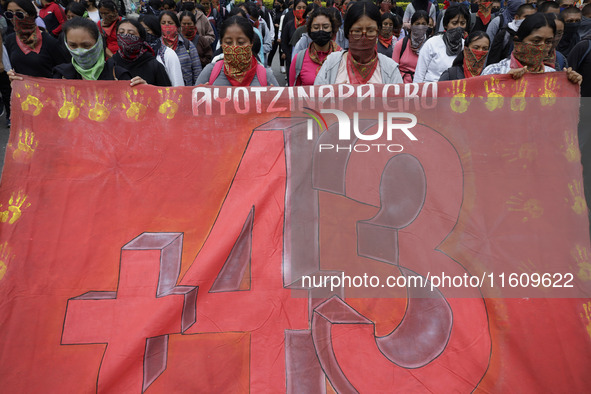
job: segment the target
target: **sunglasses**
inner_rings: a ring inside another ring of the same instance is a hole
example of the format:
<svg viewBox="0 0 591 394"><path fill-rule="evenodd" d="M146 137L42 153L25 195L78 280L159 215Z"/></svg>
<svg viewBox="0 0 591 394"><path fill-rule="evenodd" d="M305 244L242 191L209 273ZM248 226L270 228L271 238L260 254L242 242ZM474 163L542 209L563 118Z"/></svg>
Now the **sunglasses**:
<svg viewBox="0 0 591 394"><path fill-rule="evenodd" d="M27 15L27 14L21 11L11 12L13 11L5 11L4 15L6 19L12 20L15 17L20 20L24 20Z"/></svg>

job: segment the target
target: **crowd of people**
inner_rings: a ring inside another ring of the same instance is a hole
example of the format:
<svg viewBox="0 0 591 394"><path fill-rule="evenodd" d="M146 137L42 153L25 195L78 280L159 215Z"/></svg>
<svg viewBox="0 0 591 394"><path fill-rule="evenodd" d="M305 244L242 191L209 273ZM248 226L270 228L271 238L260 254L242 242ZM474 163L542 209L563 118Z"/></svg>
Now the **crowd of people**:
<svg viewBox="0 0 591 394"><path fill-rule="evenodd" d="M290 85L434 82L467 78L483 75L509 73L517 79L527 72L534 73L565 70L571 83L582 83L582 95L589 97L591 74L591 4L576 4L571 0L533 2L529 0L445 2L441 4L427 0L414 0L404 9L396 5L396 0L356 1L347 0L307 1L274 0L273 6L267 9L260 0L237 3L232 0L180 0L153 0L137 3L132 0L65 0L1 0L0 28L3 45L0 90L9 119L10 82L25 75L38 77L95 80L129 80L132 86L145 83L160 86L193 86L201 84L233 86L256 86L279 85L278 79ZM282 70L275 74L270 67L276 55Z"/></svg>

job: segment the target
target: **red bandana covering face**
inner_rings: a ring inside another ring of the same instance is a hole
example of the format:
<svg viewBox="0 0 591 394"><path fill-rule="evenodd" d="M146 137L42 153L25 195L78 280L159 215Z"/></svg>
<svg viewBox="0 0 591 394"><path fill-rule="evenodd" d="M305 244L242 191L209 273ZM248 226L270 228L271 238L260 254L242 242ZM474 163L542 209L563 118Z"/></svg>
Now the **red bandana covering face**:
<svg viewBox="0 0 591 394"><path fill-rule="evenodd" d="M20 49L26 54L33 52L39 54L42 44L42 36L40 30L35 22L35 17L27 16L21 20L17 18L13 19L15 29L17 38L17 43Z"/></svg>
<svg viewBox="0 0 591 394"><path fill-rule="evenodd" d="M380 42L384 47L389 48L390 45L392 45L392 39L393 35L392 34L388 37L384 37L381 35L378 36L378 38Z"/></svg>
<svg viewBox="0 0 591 394"><path fill-rule="evenodd" d="M480 18L484 25L486 25L490 22L491 16L491 11L493 3L491 2L482 2L479 4L479 8L477 14L479 18Z"/></svg>
<svg viewBox="0 0 591 394"><path fill-rule="evenodd" d="M246 45L232 45L222 44L222 48L224 55L224 65L223 69L225 74L232 86L250 86L250 85L256 74L258 64L252 53L252 44Z"/></svg>
<svg viewBox="0 0 591 394"><path fill-rule="evenodd" d="M533 73L544 73L544 66L543 61L546 48L546 44L540 44L536 45L522 42L514 42L514 49L511 55L510 68L520 68L527 66L527 71Z"/></svg>
<svg viewBox="0 0 591 394"><path fill-rule="evenodd" d="M295 27L297 28L304 25L305 23L303 16L305 10L295 10L293 11L295 18L294 17Z"/></svg>
<svg viewBox="0 0 591 394"><path fill-rule="evenodd" d="M197 31L197 27L195 26L181 26L181 31L182 35L190 41L191 41L195 38Z"/></svg>
<svg viewBox="0 0 591 394"><path fill-rule="evenodd" d="M349 78L349 82L352 84L366 84L371 78L373 74L376 70L379 62L378 63L377 49L375 55L368 63L363 64L356 61L350 53L347 54L347 70Z"/></svg>
<svg viewBox="0 0 591 394"><path fill-rule="evenodd" d="M473 50L469 48L465 47L464 50L464 61L463 65L465 78L469 78L474 77L480 75L485 65L486 58L488 51L477 50Z"/></svg>
<svg viewBox="0 0 591 394"><path fill-rule="evenodd" d="M134 61L146 52L150 51L154 53L152 49L141 38L134 35L128 34L118 34L117 39L119 48L118 52L121 57L126 60L130 61Z"/></svg>
<svg viewBox="0 0 591 394"><path fill-rule="evenodd" d="M162 39L163 43L167 46L176 51L179 39L177 26L173 24L174 25L161 25Z"/></svg>

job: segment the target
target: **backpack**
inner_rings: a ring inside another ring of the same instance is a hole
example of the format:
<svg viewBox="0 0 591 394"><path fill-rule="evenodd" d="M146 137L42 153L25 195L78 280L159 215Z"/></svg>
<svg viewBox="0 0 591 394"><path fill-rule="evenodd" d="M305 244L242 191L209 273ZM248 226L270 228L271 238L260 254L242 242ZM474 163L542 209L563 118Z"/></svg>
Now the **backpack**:
<svg viewBox="0 0 591 394"><path fill-rule="evenodd" d="M401 49L400 54L400 59L402 59L402 56L404 52L407 47L409 39L409 36L405 36L403 40ZM410 75L411 78L414 79L414 72L406 71L399 71L403 74L407 74Z"/></svg>
<svg viewBox="0 0 591 394"><path fill-rule="evenodd" d="M591 42L590 40L586 40L588 43L587 48L583 55L579 60L575 68L574 66L573 68L575 71L580 69L580 67L582 64L584 60L591 51Z"/></svg>
<svg viewBox="0 0 591 394"><path fill-rule="evenodd" d="M515 34L515 32L507 27L501 27L497 33L494 37L492 45L490 48L487 60L485 65L489 65L497 63L509 57L511 52L513 48L513 43L511 39L511 34Z"/></svg>
<svg viewBox="0 0 591 394"><path fill-rule="evenodd" d="M220 74L224 63L223 60L218 60L214 65L208 81L209 85L213 85L215 81ZM265 67L257 63L257 67L256 76L261 86L267 86L267 71Z"/></svg>

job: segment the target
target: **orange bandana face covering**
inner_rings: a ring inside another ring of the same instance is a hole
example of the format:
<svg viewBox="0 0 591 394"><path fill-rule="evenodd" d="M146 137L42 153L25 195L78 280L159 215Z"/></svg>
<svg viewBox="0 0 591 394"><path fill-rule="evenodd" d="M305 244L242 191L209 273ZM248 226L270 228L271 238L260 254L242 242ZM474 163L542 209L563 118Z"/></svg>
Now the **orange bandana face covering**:
<svg viewBox="0 0 591 394"><path fill-rule="evenodd" d="M377 68L379 62L378 61L377 50L374 57L367 63L361 63L356 61L350 53L348 53L347 60L347 68L349 79L350 84L366 84L370 80Z"/></svg>
<svg viewBox="0 0 591 394"><path fill-rule="evenodd" d="M491 14L493 2L483 2L478 5L479 6L477 14L479 18L480 18L484 25L486 25L490 22L491 18Z"/></svg>
<svg viewBox="0 0 591 394"><path fill-rule="evenodd" d="M222 48L224 55L224 73L232 85L233 86L249 86L256 74L257 62L252 53L252 44L248 45L230 45L222 44Z"/></svg>
<svg viewBox="0 0 591 394"><path fill-rule="evenodd" d="M464 63L463 65L465 78L469 78L479 76L484 68L487 55L488 51L477 50L473 50L466 47L464 50Z"/></svg>
<svg viewBox="0 0 591 394"><path fill-rule="evenodd" d="M535 73L540 73L544 72L544 66L543 61L547 45L543 44L536 45L528 43L518 42L514 42L514 49L511 55L511 59L510 68L520 68L526 66L528 67L528 72Z"/></svg>

